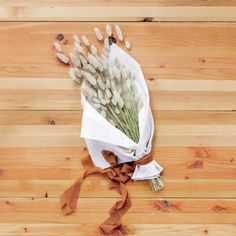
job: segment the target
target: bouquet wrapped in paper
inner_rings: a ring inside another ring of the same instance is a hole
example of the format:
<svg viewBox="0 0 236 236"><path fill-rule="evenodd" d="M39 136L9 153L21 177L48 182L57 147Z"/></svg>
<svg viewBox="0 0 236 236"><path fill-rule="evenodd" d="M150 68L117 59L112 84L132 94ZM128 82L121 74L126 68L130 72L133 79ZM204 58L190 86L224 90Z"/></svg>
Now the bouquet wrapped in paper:
<svg viewBox="0 0 236 236"><path fill-rule="evenodd" d="M106 28L108 37L104 37L96 27L95 32L99 41L104 44L104 51L99 55L97 48L91 44L86 36L82 36L82 42L85 46L84 50L78 37L74 35L74 51L70 55L70 59L63 54L59 44L55 43L58 58L66 64L70 61L72 66L69 72L71 78L77 82L81 83L81 100L83 112L81 131L81 137L84 138L91 158L94 165L93 169L88 170L69 188L64 192L61 198L62 211L66 214L76 211L76 205L82 183L87 176L95 173L99 173L106 176L111 180L112 186L122 197L110 211L110 216L100 227L101 234L106 235L122 235L123 231L121 223L121 216L131 207L131 202L124 184L130 180L150 180L153 190L157 191L161 189L163 185L160 179L160 174L163 169L152 157L152 140L154 132L154 125L152 113L150 107L150 102L148 89L141 69L139 63L114 43L114 38L112 34L109 24ZM124 41L122 33L118 25L116 27L117 37L121 42ZM125 41L126 48L130 48L130 43Z"/></svg>

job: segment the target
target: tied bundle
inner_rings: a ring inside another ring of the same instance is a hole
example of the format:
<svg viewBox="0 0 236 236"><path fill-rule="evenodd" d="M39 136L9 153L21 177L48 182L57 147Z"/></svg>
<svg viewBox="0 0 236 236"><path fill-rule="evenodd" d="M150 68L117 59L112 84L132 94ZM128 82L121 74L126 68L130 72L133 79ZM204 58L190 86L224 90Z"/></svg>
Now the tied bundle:
<svg viewBox="0 0 236 236"><path fill-rule="evenodd" d="M81 85L81 101L83 109L83 113L81 131L81 135L85 140L90 156L94 164L93 168L87 171L69 188L62 194L61 201L62 210L65 214L69 214L75 211L77 201L83 180L89 175L97 173L107 176L111 180L112 188L122 196L122 200L117 202L110 212L110 216L100 227L101 234L106 235L122 235L124 230L121 224L121 218L131 206L131 202L124 184L131 179L135 181L140 180L149 180L154 191L158 191L164 186L160 178L160 174L163 169L153 158L151 153L154 128L152 113L150 107L150 102L149 95L145 80L139 64L123 50L115 44L116 40L113 35L111 26L107 24L106 29L107 37L104 37L98 28L94 28L97 39L103 46L103 51L99 53L97 47L91 43L86 36L83 36L81 41L77 35L74 36L74 51L67 56L63 53L61 46L58 42L54 43L58 59L65 64L71 65L69 72L70 77ZM116 26L116 32L119 43L123 43L127 49L131 48L130 42L124 39L120 26Z"/></svg>

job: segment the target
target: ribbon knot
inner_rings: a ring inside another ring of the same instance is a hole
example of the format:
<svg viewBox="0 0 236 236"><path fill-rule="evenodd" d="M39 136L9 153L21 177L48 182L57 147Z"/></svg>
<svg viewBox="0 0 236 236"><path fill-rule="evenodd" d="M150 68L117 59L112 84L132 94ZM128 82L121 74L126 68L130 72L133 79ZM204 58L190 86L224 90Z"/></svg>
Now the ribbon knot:
<svg viewBox="0 0 236 236"><path fill-rule="evenodd" d="M117 160L117 156L113 153L108 151L103 151L102 153L106 161L108 161L111 167L104 169L98 167L94 167L84 172L83 176L76 180L74 184L66 190L64 192L61 196L61 208L62 212L66 215L70 214L76 211L77 202L82 184L84 179L88 176L97 173L107 176L111 181L111 188L118 192L121 196L122 200L117 201L115 205L111 208L110 213L110 217L101 224L100 229L101 235L119 236L124 234L124 229L121 223L121 218L128 210L131 206L131 201L128 195L128 192L124 184L129 181L131 178L136 166L139 165L143 165L147 164L153 160L151 153L148 154L143 157L135 162L133 162L118 164Z"/></svg>

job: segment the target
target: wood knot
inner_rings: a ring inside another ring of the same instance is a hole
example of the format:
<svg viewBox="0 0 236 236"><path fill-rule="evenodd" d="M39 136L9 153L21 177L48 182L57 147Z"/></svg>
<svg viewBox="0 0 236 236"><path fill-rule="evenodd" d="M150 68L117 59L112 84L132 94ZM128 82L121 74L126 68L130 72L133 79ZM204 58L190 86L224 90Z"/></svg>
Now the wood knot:
<svg viewBox="0 0 236 236"><path fill-rule="evenodd" d="M44 197L47 198L48 198L48 193L46 192Z"/></svg>
<svg viewBox="0 0 236 236"><path fill-rule="evenodd" d="M227 208L217 205L211 209L213 210L211 211L218 212L216 213L221 212L226 212L227 210Z"/></svg>
<svg viewBox="0 0 236 236"><path fill-rule="evenodd" d="M208 234L208 230L206 228L203 232L206 234Z"/></svg>
<svg viewBox="0 0 236 236"><path fill-rule="evenodd" d="M210 154L208 150L206 148L202 147L198 148L197 147L195 154L196 157L199 158L210 158Z"/></svg>
<svg viewBox="0 0 236 236"><path fill-rule="evenodd" d="M24 232L28 232L28 230L25 226L24 231Z"/></svg>
<svg viewBox="0 0 236 236"><path fill-rule="evenodd" d="M201 160L197 160L192 163L188 165L188 168L191 169L203 168L203 161Z"/></svg>
<svg viewBox="0 0 236 236"><path fill-rule="evenodd" d="M160 201L156 201L155 203L155 207L158 211L167 212L172 212L181 211L180 207L175 204L170 202L166 200L162 200Z"/></svg>
<svg viewBox="0 0 236 236"><path fill-rule="evenodd" d="M10 205L10 201L6 200L5 204L6 203L8 205Z"/></svg>
<svg viewBox="0 0 236 236"><path fill-rule="evenodd" d="M54 120L48 120L48 124L51 125L55 125L56 124Z"/></svg>
<svg viewBox="0 0 236 236"><path fill-rule="evenodd" d="M205 63L206 61L207 60L203 58L199 58L199 62L201 63Z"/></svg>
<svg viewBox="0 0 236 236"><path fill-rule="evenodd" d="M163 206L167 208L168 206L169 208L169 202L167 200L163 200L162 203Z"/></svg>
<svg viewBox="0 0 236 236"><path fill-rule="evenodd" d="M60 34L57 34L56 38L58 41L62 41L64 39L64 35L62 33L58 33Z"/></svg>
<svg viewBox="0 0 236 236"><path fill-rule="evenodd" d="M143 20L143 22L152 22L153 21L153 17L145 17Z"/></svg>

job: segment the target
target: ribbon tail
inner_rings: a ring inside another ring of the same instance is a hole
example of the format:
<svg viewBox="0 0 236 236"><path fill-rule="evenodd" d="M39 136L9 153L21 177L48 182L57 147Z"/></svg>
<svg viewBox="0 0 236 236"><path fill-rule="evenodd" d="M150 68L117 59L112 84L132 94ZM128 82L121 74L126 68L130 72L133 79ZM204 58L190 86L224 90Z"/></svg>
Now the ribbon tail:
<svg viewBox="0 0 236 236"><path fill-rule="evenodd" d="M80 191L83 181L83 177L81 177L70 187L64 191L64 192L61 196L61 209L64 215L67 215L72 213L76 211L77 202L79 195Z"/></svg>
<svg viewBox="0 0 236 236"><path fill-rule="evenodd" d="M84 173L82 177L81 177L77 180L75 182L72 186L65 190L61 196L61 209L64 215L67 215L72 213L76 211L77 203L82 185L83 184L83 180L89 175L96 173L104 174L104 170L100 168L96 167L94 167Z"/></svg>
<svg viewBox="0 0 236 236"><path fill-rule="evenodd" d="M122 196L122 200L116 202L116 204L111 208L110 213L110 217L100 226L101 234L104 235L111 235L116 236L123 235L124 233L124 229L122 225L121 224L121 220L122 216L126 213L131 206L131 201L128 195L128 192L124 184L120 182L119 185L116 181L112 181L112 189L116 190Z"/></svg>

